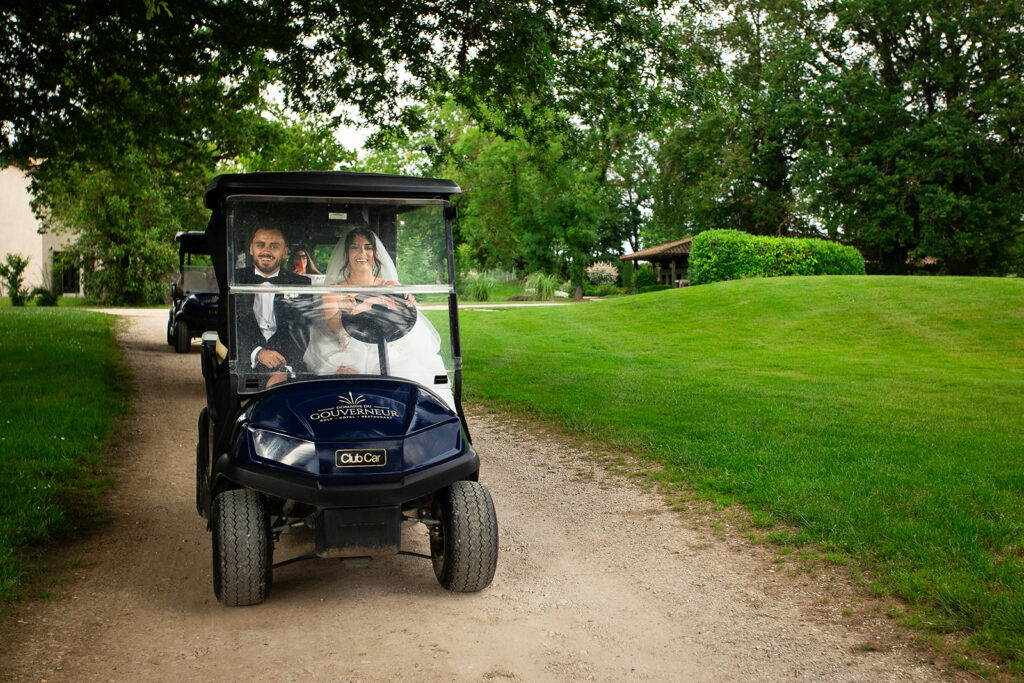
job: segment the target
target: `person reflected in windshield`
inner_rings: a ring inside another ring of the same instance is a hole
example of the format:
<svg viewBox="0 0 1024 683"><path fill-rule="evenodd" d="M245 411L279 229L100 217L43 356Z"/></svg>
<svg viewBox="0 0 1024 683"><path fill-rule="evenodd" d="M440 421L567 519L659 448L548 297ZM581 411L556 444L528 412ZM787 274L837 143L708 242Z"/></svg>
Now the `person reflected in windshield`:
<svg viewBox="0 0 1024 683"><path fill-rule="evenodd" d="M412 295L368 295L364 292L341 292L322 295L322 315L311 328L310 341L304 359L309 370L318 374L381 374L377 345L357 340L347 332L343 323L343 315L379 315L382 308L398 312L404 307L415 307L416 301ZM350 231L334 248L326 274L326 284L341 287L399 286L397 272L393 261L374 232L364 228L357 228ZM432 325L421 315L417 315L415 323L406 334L388 344L390 375L410 379L432 388L450 405L455 405L448 385L438 387L434 385L435 378L448 373L439 354L440 337Z"/></svg>
<svg viewBox="0 0 1024 683"><path fill-rule="evenodd" d="M313 261L308 251L304 248L300 246L295 248L291 255L291 271L297 274L310 276L315 275L323 275Z"/></svg>
<svg viewBox="0 0 1024 683"><path fill-rule="evenodd" d="M269 387L287 379L289 375L302 370L302 359L305 347L302 321L293 306L287 304L284 295L272 292L241 295L238 300L236 319L238 360L248 359L251 367L261 373L270 373L265 384ZM253 234L248 248L254 266L235 270L235 284L310 285L309 278L281 268L288 256L287 240L280 229L261 225Z"/></svg>

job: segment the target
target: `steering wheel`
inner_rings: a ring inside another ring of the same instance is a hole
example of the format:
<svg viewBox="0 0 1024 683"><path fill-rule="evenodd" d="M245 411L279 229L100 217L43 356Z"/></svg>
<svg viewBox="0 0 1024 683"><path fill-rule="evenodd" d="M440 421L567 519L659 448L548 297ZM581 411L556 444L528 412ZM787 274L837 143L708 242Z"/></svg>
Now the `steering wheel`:
<svg viewBox="0 0 1024 683"><path fill-rule="evenodd" d="M368 293L356 295L355 300L358 305L373 297L393 299L398 305L394 308L376 302L370 308L355 314L343 312L341 316L342 326L349 335L362 342L372 344L381 344L395 341L406 335L414 325L418 315L416 307L399 294L375 294Z"/></svg>

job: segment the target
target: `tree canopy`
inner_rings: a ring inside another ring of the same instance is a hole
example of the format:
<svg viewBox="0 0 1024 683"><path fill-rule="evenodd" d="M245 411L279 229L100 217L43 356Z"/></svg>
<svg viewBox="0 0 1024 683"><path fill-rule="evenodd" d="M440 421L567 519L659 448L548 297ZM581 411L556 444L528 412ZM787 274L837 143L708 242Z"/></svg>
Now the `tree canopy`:
<svg viewBox="0 0 1024 683"><path fill-rule="evenodd" d="M707 77L719 85L720 98L681 117L660 149L654 226L657 238L679 236L721 226L765 234L822 234L857 245L878 271L905 272L916 261L933 256L949 274L1003 273L1023 254L1024 154L1021 139L1024 93L1021 64L1024 53L1024 17L1020 3L849 0L842 3L777 0L740 0L724 3L699 27Z"/></svg>
<svg viewBox="0 0 1024 683"><path fill-rule="evenodd" d="M533 140L572 134L571 116L597 121L597 112L616 110L620 117L647 118L661 105L649 83L673 77L680 67L675 63L657 73L646 58L663 38L660 4L646 0L574 0L570 2L387 2L383 5L302 0L288 3L128 0L113 3L85 0L77 4L12 2L0 10L0 157L31 169L37 209L51 228L68 227L88 236L95 248L81 255L116 268L126 252L136 253L146 266L142 279L155 277L167 264L173 225L157 220L157 235L130 227L138 221L122 222L119 229L107 230L97 211L72 210L77 199L101 191L96 179L136 175L140 163L159 192L144 192L138 184L110 182L105 191L116 195L124 216L146 216L144 205L170 193L197 202L202 184L222 162L253 170L346 161L344 152L280 157L276 134L268 135L266 93L277 87L287 107L319 121L344 121L356 113L386 130L414 132L423 127L419 103L447 94L468 111L502 113L488 123L523 132ZM598 81L652 105L629 104L615 93L594 97ZM147 293L108 285L103 290L120 299L146 298ZM148 254L138 243L162 240L168 245Z"/></svg>
<svg viewBox="0 0 1024 683"><path fill-rule="evenodd" d="M688 7L656 0L422 0L340 4L329 0L297 0L289 3L135 0L46 3L12 0L0 9L0 158L32 171L37 210L49 228L78 231L81 257L99 267L132 264L132 278L96 284L106 297L145 300L157 290L143 285L171 267L173 231L196 226L202 186L219 169L353 168L453 175L465 188L460 236L479 265L578 273L591 260L714 228L734 228L758 234L824 236L856 245L878 269L901 273L923 257L935 257L949 273L1000 273L1024 257L1024 152L1022 148L1024 21L1019 3L851 0L842 3L790 0L713 0ZM356 120L376 126L371 152L358 158L335 141L336 125Z"/></svg>

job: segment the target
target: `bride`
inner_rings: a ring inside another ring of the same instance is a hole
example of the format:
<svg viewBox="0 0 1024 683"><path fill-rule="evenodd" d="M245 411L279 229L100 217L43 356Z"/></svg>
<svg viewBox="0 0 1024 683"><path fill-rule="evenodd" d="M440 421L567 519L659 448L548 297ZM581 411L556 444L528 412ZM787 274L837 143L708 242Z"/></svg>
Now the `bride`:
<svg viewBox="0 0 1024 683"><path fill-rule="evenodd" d="M404 305L415 306L415 298L410 294L405 294L405 304L390 296L373 296L358 301L355 293L333 293L322 295L322 313L311 326L309 343L304 356L305 365L316 374L355 374L380 375L380 366L377 346L360 341L350 336L342 326L342 313L358 314L371 308L375 303L394 309ZM398 285L397 271L391 258L374 232L367 228L354 228L335 245L325 276L325 284L362 287ZM454 409L454 402L449 385L434 385L434 377L448 374L439 352L441 338L428 320L418 314L412 329L405 336L387 345L390 375L411 380L430 388Z"/></svg>

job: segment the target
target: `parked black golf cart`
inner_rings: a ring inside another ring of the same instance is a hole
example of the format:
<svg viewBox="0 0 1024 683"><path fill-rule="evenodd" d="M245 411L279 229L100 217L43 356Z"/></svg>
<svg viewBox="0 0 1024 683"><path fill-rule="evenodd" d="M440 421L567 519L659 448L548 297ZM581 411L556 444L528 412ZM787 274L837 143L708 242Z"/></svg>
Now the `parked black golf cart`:
<svg viewBox="0 0 1024 683"><path fill-rule="evenodd" d="M190 350L191 340L207 331L216 329L219 292L213 269L210 265L193 264L193 255L209 255L205 233L200 231L178 232L175 239L179 246L179 274L170 286L171 304L167 329L167 343L175 348L177 353L186 353Z"/></svg>
<svg viewBox="0 0 1024 683"><path fill-rule="evenodd" d="M461 358L454 274L450 197L460 190L452 181L336 171L221 175L208 186L204 201L213 213L206 234L220 288L218 327L203 337L202 362L208 401L200 416L197 455L197 508L212 532L214 592L228 606L259 604L268 596L274 567L301 559L371 557L385 553L429 557L441 586L459 592L479 591L491 583L497 562L497 522L489 491L477 481L480 461L471 443L461 404ZM311 527L310 551L273 565L274 541L299 527ZM288 271L287 245L299 245L326 273L317 282ZM429 555L402 550L402 528L421 523L429 528Z"/></svg>

